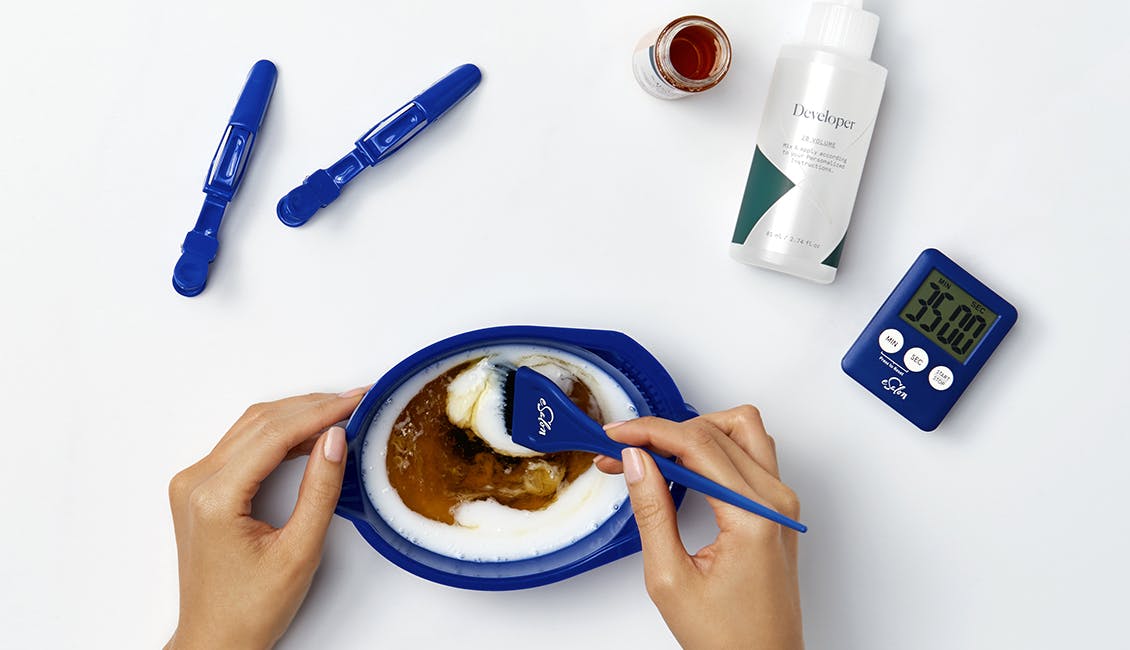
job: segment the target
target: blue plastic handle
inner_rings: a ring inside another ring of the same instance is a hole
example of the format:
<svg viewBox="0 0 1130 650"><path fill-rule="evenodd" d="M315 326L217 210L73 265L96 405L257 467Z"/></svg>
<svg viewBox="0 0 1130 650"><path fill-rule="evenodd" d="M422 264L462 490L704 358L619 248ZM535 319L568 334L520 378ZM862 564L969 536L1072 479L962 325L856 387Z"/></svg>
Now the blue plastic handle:
<svg viewBox="0 0 1130 650"><path fill-rule="evenodd" d="M259 60L252 68L229 122L232 125L237 125L248 129L253 135L257 133L263 122L277 79L277 68L270 60Z"/></svg>
<svg viewBox="0 0 1130 650"><path fill-rule="evenodd" d="M298 227L304 224L321 208L326 206L340 196L342 189L365 168L374 166L394 153L474 90L481 80L481 71L474 64L465 64L456 68L422 93L374 126L355 143L355 148L327 169L319 169L310 174L301 184L279 200L277 207L277 214L281 222L288 226Z"/></svg>
<svg viewBox="0 0 1130 650"><path fill-rule="evenodd" d="M260 60L252 67L209 168L203 188L206 198L192 231L188 233L182 245L181 256L173 270L173 288L182 295L190 297L200 294L206 286L209 266L217 255L219 246L218 233L228 203L233 200L245 174L257 134L261 126L277 80L277 68L269 60Z"/></svg>
<svg viewBox="0 0 1130 650"><path fill-rule="evenodd" d="M682 466L650 450L644 449L654 460L661 473L669 480L755 514L801 533L807 532L807 526L777 512ZM620 447L627 448L626 444Z"/></svg>

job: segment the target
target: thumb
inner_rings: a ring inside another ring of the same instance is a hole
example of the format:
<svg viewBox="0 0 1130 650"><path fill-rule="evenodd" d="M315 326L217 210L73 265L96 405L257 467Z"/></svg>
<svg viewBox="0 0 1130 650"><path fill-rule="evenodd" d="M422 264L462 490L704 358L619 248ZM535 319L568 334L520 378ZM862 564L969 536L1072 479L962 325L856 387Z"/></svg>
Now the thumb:
<svg viewBox="0 0 1130 650"><path fill-rule="evenodd" d="M346 448L345 431L339 426L334 426L321 435L311 451L300 487L296 506L284 530L309 551L320 555L322 544L340 494L345 467Z"/></svg>
<svg viewBox="0 0 1130 650"><path fill-rule="evenodd" d="M677 526L675 506L669 491L668 484L649 455L639 448L630 447L623 450L621 457L632 507L641 538L645 577L650 590L659 582L681 582L683 573L689 568L690 559L681 541Z"/></svg>

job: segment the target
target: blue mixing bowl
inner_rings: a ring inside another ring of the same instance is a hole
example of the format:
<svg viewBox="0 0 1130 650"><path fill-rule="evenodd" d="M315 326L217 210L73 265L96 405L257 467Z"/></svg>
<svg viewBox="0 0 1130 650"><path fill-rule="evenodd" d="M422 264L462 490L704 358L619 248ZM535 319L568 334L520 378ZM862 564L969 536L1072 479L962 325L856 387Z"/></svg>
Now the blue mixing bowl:
<svg viewBox="0 0 1130 650"><path fill-rule="evenodd" d="M685 403L675 383L656 358L630 337L614 331L522 326L508 326L479 330L454 336L420 350L391 369L368 392L347 423L349 450L343 488L335 513L351 521L368 543L393 563L414 574L437 583L474 590L513 590L538 586L562 580L641 550L638 530L627 502L590 534L557 551L527 559L502 562L476 562L445 556L415 545L391 528L372 504L363 485L360 458L369 424L379 409L403 382L444 359L479 348L498 345L535 345L562 350L586 360L608 373L628 393L640 415L652 415L681 422L698 414ZM686 488L670 485L677 506L681 504Z"/></svg>

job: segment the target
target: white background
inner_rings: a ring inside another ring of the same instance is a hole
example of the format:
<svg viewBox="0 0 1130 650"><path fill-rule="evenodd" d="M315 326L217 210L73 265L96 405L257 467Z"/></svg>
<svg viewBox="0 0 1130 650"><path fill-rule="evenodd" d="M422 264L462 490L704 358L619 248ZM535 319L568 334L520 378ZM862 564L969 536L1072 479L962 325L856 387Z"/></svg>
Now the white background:
<svg viewBox="0 0 1130 650"><path fill-rule="evenodd" d="M114 1L67 6L46 2L6 6L0 26L0 195L4 204L0 240L0 396L3 418L0 620L4 647L156 647L167 639L177 618L176 562L165 488L171 475L206 452L249 403L315 390L341 390L373 381L400 359L441 337L484 326L520 323L611 328L629 333L656 354L701 411L751 402L761 407L811 531L801 542L801 573L806 637L811 648L1043 648L1124 646L1130 475L1126 266L1130 46L1123 33L1130 9L1117 3L870 2L882 21L874 57L891 71L839 278L825 287L733 263L726 255L777 48L799 37L808 11L805 2L521 2L154 3ZM674 642L646 597L638 556L530 593L475 593L433 585L393 567L337 518L311 595L281 647L672 647ZM1019 307L1020 321L938 432L922 434L840 372L840 358L920 250L938 246ZM205 294L190 300L174 294L168 278L199 207L203 175L250 65L261 57L277 62L280 77L249 173L221 231L221 250ZM296 231L276 221L274 203L308 173L341 157L370 126L463 61L480 65L486 77L477 91L399 154L355 180L337 202ZM729 32L735 52L729 78L706 95L667 103L642 93L630 73L630 51L643 32L695 11L714 18ZM258 506L277 522L289 513L302 465L290 462L266 485ZM713 532L705 503L695 495L681 514L687 544L697 549Z"/></svg>

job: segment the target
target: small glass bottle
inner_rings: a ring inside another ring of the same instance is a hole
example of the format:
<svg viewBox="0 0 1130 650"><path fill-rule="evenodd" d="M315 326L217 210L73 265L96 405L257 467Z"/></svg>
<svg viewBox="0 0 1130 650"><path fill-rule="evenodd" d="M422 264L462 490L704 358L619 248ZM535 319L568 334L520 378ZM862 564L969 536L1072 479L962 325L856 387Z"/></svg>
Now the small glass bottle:
<svg viewBox="0 0 1130 650"><path fill-rule="evenodd" d="M634 74L641 87L650 94L661 99L678 99L707 90L717 85L730 69L731 49L729 38L718 24L708 18L693 15L679 18L661 28L647 33L637 44L633 57Z"/></svg>

